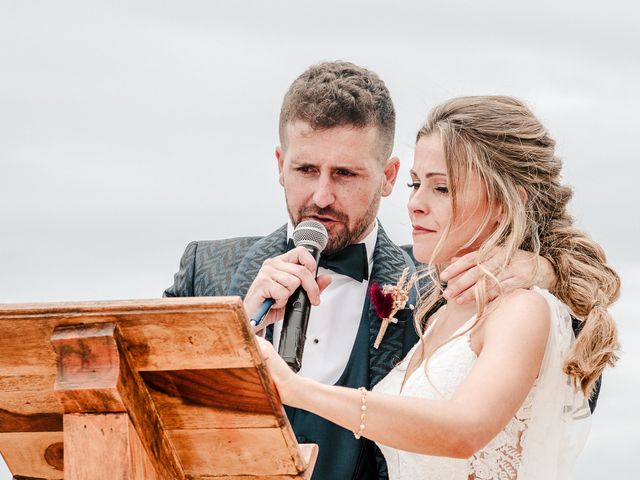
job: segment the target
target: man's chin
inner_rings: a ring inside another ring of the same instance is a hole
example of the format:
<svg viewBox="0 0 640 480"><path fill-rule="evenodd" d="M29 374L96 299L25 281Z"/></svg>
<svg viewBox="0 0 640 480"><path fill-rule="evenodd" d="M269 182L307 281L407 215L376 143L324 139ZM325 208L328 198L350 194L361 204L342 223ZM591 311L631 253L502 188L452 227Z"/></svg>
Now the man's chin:
<svg viewBox="0 0 640 480"><path fill-rule="evenodd" d="M329 241L324 249L325 253L335 253L342 250L351 244L354 243L354 239L350 238L352 237L345 234L344 230L336 234L329 231Z"/></svg>

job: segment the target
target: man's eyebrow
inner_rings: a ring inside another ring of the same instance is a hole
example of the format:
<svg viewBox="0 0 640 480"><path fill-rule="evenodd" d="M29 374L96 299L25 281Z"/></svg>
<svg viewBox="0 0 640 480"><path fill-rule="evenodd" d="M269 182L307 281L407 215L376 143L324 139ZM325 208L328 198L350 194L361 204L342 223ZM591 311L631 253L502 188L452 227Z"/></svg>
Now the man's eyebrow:
<svg viewBox="0 0 640 480"><path fill-rule="evenodd" d="M338 170L344 170L356 173L360 173L367 170L365 166L343 165L338 164L331 166L331 170L335 171ZM322 162L319 163L307 160L293 158L291 161L291 165L295 167L316 167L321 166Z"/></svg>
<svg viewBox="0 0 640 480"><path fill-rule="evenodd" d="M428 179L435 176L445 176L446 178L447 174L446 173L438 172L429 172L424 176L427 180ZM410 170L410 174L414 176L419 177L419 176L414 170Z"/></svg>
<svg viewBox="0 0 640 480"><path fill-rule="evenodd" d="M333 167L333 170L345 170L353 172L358 172L367 171L366 167L362 166L355 166L351 165L349 166L346 165L344 166L337 165Z"/></svg>
<svg viewBox="0 0 640 480"><path fill-rule="evenodd" d="M314 162L303 159L299 159L293 158L290 162L292 166L297 167L312 167L316 166Z"/></svg>

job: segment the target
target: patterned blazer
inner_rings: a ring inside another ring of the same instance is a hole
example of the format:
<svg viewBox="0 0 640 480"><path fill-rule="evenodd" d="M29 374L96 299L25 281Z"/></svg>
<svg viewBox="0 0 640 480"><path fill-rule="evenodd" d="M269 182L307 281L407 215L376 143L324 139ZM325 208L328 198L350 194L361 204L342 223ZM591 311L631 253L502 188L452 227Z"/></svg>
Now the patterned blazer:
<svg viewBox="0 0 640 480"><path fill-rule="evenodd" d="M220 240L191 242L187 247L182 257L179 270L174 276L174 284L164 292L164 296L220 296L233 295L244 296L265 260L281 254L286 251L287 239L287 230L285 225L265 237L243 237ZM414 329L412 312L407 308L395 315L399 323L390 324L379 349L374 349L373 345L381 323L372 306L367 295L363 308L363 319L368 318L370 327L369 338L369 389L378 383L408 352L418 339ZM415 266L405 251L391 242L381 225L379 227L370 280L380 285L397 283L404 268L409 267L413 273ZM378 452L377 456L378 472L377 478L382 479L387 478L384 461ZM407 304L415 304L415 288ZM371 478L370 472L354 478Z"/></svg>

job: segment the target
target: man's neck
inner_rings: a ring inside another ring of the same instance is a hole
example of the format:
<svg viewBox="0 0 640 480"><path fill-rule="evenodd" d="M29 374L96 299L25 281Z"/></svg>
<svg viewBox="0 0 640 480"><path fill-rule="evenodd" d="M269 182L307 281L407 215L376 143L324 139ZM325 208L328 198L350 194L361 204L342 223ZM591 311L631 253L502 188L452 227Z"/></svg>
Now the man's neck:
<svg viewBox="0 0 640 480"><path fill-rule="evenodd" d="M364 242L365 238L370 235L374 228L377 228L378 224L378 223L377 219L373 219L375 220L370 224L362 235L354 242L352 243L360 243Z"/></svg>

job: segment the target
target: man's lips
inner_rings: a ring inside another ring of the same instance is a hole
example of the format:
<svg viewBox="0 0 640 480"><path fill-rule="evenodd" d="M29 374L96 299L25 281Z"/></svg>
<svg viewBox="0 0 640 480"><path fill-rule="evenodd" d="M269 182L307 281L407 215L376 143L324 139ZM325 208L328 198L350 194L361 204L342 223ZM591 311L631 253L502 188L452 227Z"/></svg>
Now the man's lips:
<svg viewBox="0 0 640 480"><path fill-rule="evenodd" d="M310 215L309 216L305 216L305 219L309 219L318 221L322 223L325 223L338 222L338 220L334 218L326 216Z"/></svg>

